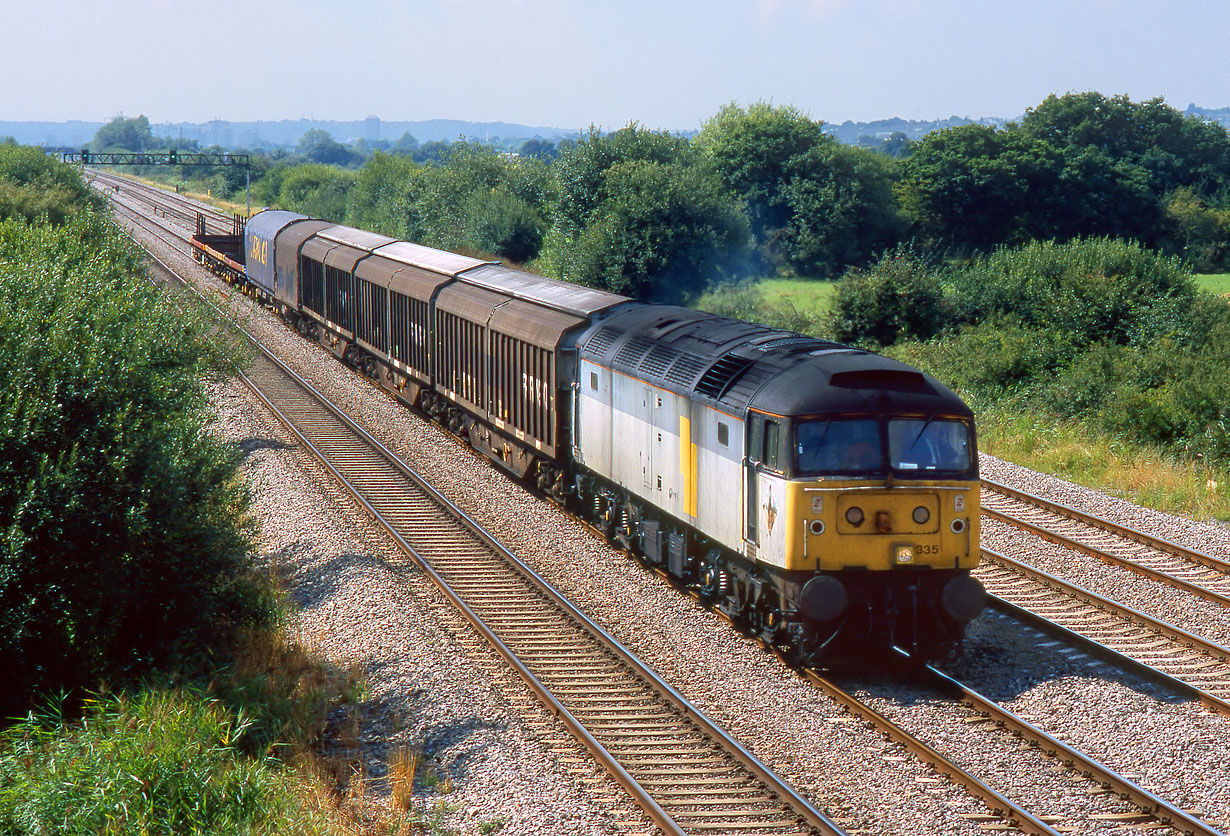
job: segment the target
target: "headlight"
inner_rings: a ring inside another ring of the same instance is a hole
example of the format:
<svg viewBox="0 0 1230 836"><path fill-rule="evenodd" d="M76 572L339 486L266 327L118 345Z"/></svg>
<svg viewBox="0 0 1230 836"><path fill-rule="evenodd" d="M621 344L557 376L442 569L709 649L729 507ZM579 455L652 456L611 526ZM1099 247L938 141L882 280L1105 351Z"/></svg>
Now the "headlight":
<svg viewBox="0 0 1230 836"><path fill-rule="evenodd" d="M930 518L930 512L925 506L918 506L913 510L912 517L916 524L922 525L928 522Z"/></svg>
<svg viewBox="0 0 1230 836"><path fill-rule="evenodd" d="M861 525L864 520L864 514L860 507L855 506L848 509L845 515L845 518L848 523L856 527Z"/></svg>
<svg viewBox="0 0 1230 836"><path fill-rule="evenodd" d="M811 533L815 535L820 535L824 533L825 529L825 525L823 520L812 520L809 526Z"/></svg>

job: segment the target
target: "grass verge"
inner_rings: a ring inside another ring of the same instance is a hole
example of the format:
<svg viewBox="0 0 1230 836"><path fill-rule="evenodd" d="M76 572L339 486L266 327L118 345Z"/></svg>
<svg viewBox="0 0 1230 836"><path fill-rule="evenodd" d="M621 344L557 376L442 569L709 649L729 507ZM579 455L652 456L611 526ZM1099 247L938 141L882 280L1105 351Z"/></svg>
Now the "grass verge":
<svg viewBox="0 0 1230 836"><path fill-rule="evenodd" d="M1230 521L1230 475L1225 468L1208 467L1200 460L1180 461L1155 449L1090 432L1081 425L1036 414L1023 414L1000 406L977 412L979 448L983 452L1014 463L1120 497L1137 504L1194 519Z"/></svg>
<svg viewBox="0 0 1230 836"><path fill-rule="evenodd" d="M413 798L414 772L402 769L392 812L375 801L354 747L325 746L335 737L345 743L346 723L332 729L330 719L340 708L356 718L367 687L359 672L333 670L281 635L266 631L248 636L232 663L207 675L173 677L119 694L100 694L88 700L82 712L66 718L56 702L8 727L0 736L0 832L21 836L46 833L83 834L176 833L197 834L310 834L358 836L406 833L444 834L441 811ZM323 756L327 747L339 754Z"/></svg>

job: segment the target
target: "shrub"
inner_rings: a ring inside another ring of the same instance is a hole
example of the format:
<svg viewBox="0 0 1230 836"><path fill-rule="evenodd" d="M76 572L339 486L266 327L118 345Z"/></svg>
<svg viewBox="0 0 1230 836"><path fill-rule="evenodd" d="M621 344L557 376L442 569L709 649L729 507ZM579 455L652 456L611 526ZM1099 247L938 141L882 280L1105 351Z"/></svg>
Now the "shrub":
<svg viewBox="0 0 1230 836"><path fill-rule="evenodd" d="M604 174L602 190L606 197L583 232L560 255L562 279L648 300L679 302L713 284L742 274L750 253L747 215L713 175L702 169L681 164L634 161L615 165Z"/></svg>
<svg viewBox="0 0 1230 836"><path fill-rule="evenodd" d="M906 247L899 247L868 268L849 270L838 284L832 311L832 331L835 339L845 342L872 343L885 346L906 338L926 340L937 334L945 325L948 318L940 273Z"/></svg>
<svg viewBox="0 0 1230 836"><path fill-rule="evenodd" d="M236 749L248 730L248 720L225 709L221 704L192 691L152 689L134 698L109 697L92 701L84 723L68 724L55 712L34 716L8 729L0 743L0 831L17 836L48 833L89 834L174 833L221 834L313 834L343 831L331 825L323 810L298 791L297 781L273 759L244 757Z"/></svg>
<svg viewBox="0 0 1230 836"><path fill-rule="evenodd" d="M498 255L519 263L524 263L536 257L541 247L546 224L541 214L502 185L485 192L476 192L467 202L465 211L469 221L471 242L476 249Z"/></svg>
<svg viewBox="0 0 1230 836"><path fill-rule="evenodd" d="M246 493L237 476L238 453L203 431L208 418L202 379L227 367L225 351L206 336L210 321L203 313L176 309L147 281L135 247L122 241L102 219L80 213L63 229L13 222L0 224L0 552L0 670L6 671L0 709L26 705L37 690L87 688L104 679L115 683L176 661L184 652L226 641L235 625L262 619L268 603L249 578Z"/></svg>
<svg viewBox="0 0 1230 836"><path fill-rule="evenodd" d="M340 223L346 215L348 193L357 178L353 172L322 164L307 164L291 168L282 179L277 200L279 207L307 215Z"/></svg>
<svg viewBox="0 0 1230 836"><path fill-rule="evenodd" d="M1192 300L1196 288L1190 271L1176 258L1160 255L1135 243L1097 237L1063 243L1034 242L1018 248L1002 248L962 269L953 271L947 279L952 320L957 323L977 323L999 314L1012 314L1027 326L1062 331L1079 345L1100 341L1125 343L1131 332L1150 316L1154 307L1168 299Z"/></svg>
<svg viewBox="0 0 1230 836"><path fill-rule="evenodd" d="M4 143L0 146L0 221L12 217L30 220L42 217L57 225L64 223L75 208L85 205L101 207L105 201L84 183L76 170L51 158L40 149Z"/></svg>

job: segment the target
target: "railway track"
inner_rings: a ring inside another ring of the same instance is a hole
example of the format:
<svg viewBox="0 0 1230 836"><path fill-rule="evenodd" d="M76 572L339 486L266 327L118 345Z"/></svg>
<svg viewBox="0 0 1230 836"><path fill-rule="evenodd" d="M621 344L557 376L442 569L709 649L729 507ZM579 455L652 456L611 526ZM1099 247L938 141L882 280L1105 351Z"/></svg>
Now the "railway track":
<svg viewBox="0 0 1230 836"><path fill-rule="evenodd" d="M538 580L528 566L509 574L491 575L495 562L514 567L516 559L472 529L450 529L465 516L455 509L437 518L424 517L426 500L407 498L411 475L384 457L374 439L353 449L343 436L367 434L342 427L349 419L316 401L309 416L296 418L294 411L313 399L302 386L274 382L263 387L276 393L267 402L283 420L411 555L433 576L484 639L503 654L537 694L666 832L841 832L821 814L787 788L775 787L772 776L733 740L723 745L721 729L708 730L702 714L677 702L670 685L635 672L630 654L611 649L599 633L586 636L588 619ZM1028 811L900 727L884 726L848 695L838 697L836 686L809 672L809 677L858 716L872 722L985 802L988 826L1016 828L1024 832L1054 834L1055 817ZM1213 834L1215 830L1051 738L1040 736L1032 743L1097 784L1132 800L1131 808L1111 812L1103 822L1139 823L1150 820L1184 833ZM1023 736L1027 723L950 682L948 691L991 724ZM290 406L281 411L276 400L283 397Z"/></svg>
<svg viewBox="0 0 1230 836"><path fill-rule="evenodd" d="M930 666L922 671L926 685L965 710L962 722L988 724L992 733L1006 734L1049 757L1073 782L1083 785L1075 793L1111 795L1099 812L1087 811L1085 818L1030 810L958 765L959 756L942 753L938 748L863 701L832 680L808 670L808 678L849 711L872 725L982 800L994 817L1001 818L1018 831L1043 836L1058 836L1061 831L1118 824L1147 825L1152 830L1163 826L1179 833L1195 836L1219 836L1219 830L1043 731L992 700Z"/></svg>
<svg viewBox="0 0 1230 836"><path fill-rule="evenodd" d="M1006 555L983 548L978 575L990 593L992 606L1105 658L1109 658L1202 703L1221 714L1230 716L1230 650L1195 634L1029 566Z"/></svg>
<svg viewBox="0 0 1230 836"><path fill-rule="evenodd" d="M1224 606L1230 606L1230 562L1047 499L984 478L982 496L982 511L984 515L1108 563L1122 567L1151 579Z"/></svg>
<svg viewBox="0 0 1230 836"><path fill-rule="evenodd" d="M481 635L527 683L536 695L665 833L843 834L842 830L618 642L576 608L407 465L253 340L260 353L242 379L352 496L387 531L413 563L433 581Z"/></svg>
<svg viewBox="0 0 1230 836"><path fill-rule="evenodd" d="M234 228L234 217L218 210L187 202L178 196L140 182L102 171L94 171L94 182L101 190L113 196L134 197L151 207L154 215L175 221L186 229L189 235L194 231L197 215L204 217L208 233L229 234ZM116 192L114 187L119 187L120 191Z"/></svg>

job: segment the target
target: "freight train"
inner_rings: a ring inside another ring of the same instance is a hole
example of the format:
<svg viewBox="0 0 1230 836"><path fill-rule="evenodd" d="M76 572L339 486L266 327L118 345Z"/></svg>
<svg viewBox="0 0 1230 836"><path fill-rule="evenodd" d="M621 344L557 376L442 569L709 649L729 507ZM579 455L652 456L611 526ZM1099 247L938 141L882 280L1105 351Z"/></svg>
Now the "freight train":
<svg viewBox="0 0 1230 836"><path fill-rule="evenodd" d="M319 342L401 401L437 421L495 463L583 517L606 537L706 600L747 631L804 665L828 665L897 649L923 661L959 652L965 626L984 608L985 590L970 573L979 559L979 484L973 415L959 397L932 377L906 364L849 346L675 306L653 304L281 210L256 213L235 236L206 235L201 224L192 242L199 261L275 310L304 336Z"/></svg>

